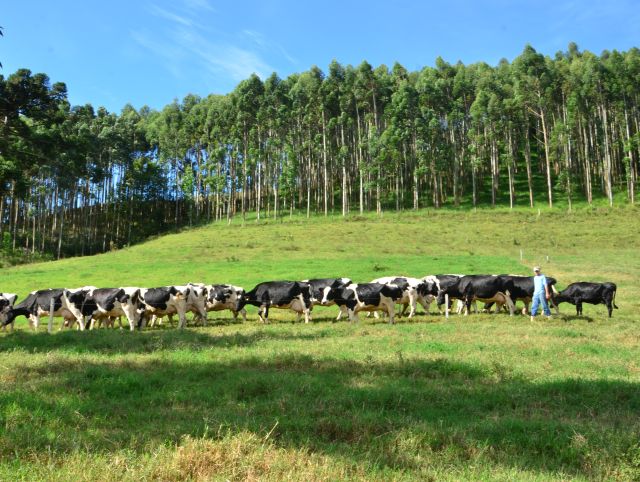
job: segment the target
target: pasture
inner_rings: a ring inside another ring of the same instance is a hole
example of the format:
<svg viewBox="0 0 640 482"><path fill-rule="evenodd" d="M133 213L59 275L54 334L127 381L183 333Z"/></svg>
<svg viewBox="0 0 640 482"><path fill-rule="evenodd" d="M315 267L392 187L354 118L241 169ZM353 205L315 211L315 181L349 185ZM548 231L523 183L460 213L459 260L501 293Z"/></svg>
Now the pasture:
<svg viewBox="0 0 640 482"><path fill-rule="evenodd" d="M250 307L248 323L232 323L230 312L211 313L209 326L179 330L167 327L132 333L122 330L31 332L21 317L14 333L0 333L0 479L7 480L480 480L639 480L640 474L640 338L637 288L640 277L640 209L581 209L573 213L528 210L424 211L373 217L292 219L205 226L102 255L4 269L0 290L18 292L21 300L31 289L83 286L155 286L192 281L234 283L249 289L259 281L347 275L357 282L397 273L416 277L444 272L529 274L534 263L558 280L559 290L574 281L615 281L619 308L609 320L604 306L585 305L585 317L576 317L573 305L561 304L562 316L530 322L528 317L482 314L465 317L421 314L410 320L401 317L395 326L361 315L361 323L332 322L338 308L313 308L313 324L295 324L291 313L272 310L270 325L259 324L254 307Z"/></svg>

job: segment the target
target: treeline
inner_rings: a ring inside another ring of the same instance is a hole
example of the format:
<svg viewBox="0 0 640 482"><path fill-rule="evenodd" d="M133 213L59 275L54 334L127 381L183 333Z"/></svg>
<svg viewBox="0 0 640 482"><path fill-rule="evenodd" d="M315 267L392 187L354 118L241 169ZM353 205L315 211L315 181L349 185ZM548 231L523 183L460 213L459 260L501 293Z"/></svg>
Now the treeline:
<svg viewBox="0 0 640 482"><path fill-rule="evenodd" d="M308 215L440 207L444 205L534 205L536 198L551 206L556 198L591 201L604 195L612 205L615 193L634 203L640 150L640 50L603 52L599 57L572 44L553 58L541 55L528 45L512 63L453 65L438 58L435 66L411 73L399 64L374 68L365 61L356 67L332 61L327 73L316 67L281 80L275 73L263 81L254 75L243 81L229 95L189 96L158 111L126 105L119 115L89 106L69 106L65 84L51 84L47 76L21 70L0 80L0 237L5 248L63 256L92 254L134 243L154 234L187 225L248 215L272 218L300 211Z"/></svg>

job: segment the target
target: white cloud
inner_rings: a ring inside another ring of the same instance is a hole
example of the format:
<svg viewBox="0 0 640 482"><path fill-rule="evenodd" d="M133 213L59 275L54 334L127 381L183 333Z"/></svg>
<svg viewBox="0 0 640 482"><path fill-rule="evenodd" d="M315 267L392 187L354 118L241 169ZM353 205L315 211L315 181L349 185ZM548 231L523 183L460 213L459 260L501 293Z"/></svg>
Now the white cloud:
<svg viewBox="0 0 640 482"><path fill-rule="evenodd" d="M194 22L190 19L186 17L178 15L174 13L168 11L155 5L150 6L150 11L153 15L164 18L171 21L184 26L190 27L194 25Z"/></svg>
<svg viewBox="0 0 640 482"><path fill-rule="evenodd" d="M166 9L156 5L149 5L149 13L168 22L152 31L132 31L131 36L135 42L153 56L160 59L165 67L174 77L182 79L190 75L200 75L199 80L209 85L215 85L236 83L247 78L253 73L264 79L275 70L263 57L267 55L283 58L293 64L297 64L296 60L286 52L284 48L266 37L260 32L246 28L231 32L224 32L215 27L215 22L207 20L207 12L215 11L208 0L183 0L171 9Z"/></svg>
<svg viewBox="0 0 640 482"><path fill-rule="evenodd" d="M214 11L214 9L207 0L184 0L184 4L188 9L193 10L197 10Z"/></svg>

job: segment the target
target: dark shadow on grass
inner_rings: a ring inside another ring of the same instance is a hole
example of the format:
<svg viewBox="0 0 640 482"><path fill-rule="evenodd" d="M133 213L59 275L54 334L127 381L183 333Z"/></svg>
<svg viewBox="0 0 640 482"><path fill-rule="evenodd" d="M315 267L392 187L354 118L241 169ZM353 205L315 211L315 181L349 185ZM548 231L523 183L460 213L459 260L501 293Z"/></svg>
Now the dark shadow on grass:
<svg viewBox="0 0 640 482"><path fill-rule="evenodd" d="M51 335L42 331L37 333L19 330L0 338L0 353L13 351L19 349L34 353L38 353L58 351L82 354L90 353L107 354L136 354L151 353L161 350L187 349L195 352L217 347L226 348L251 346L257 343L272 340L278 341L313 340L331 335L325 331L310 333L276 333L269 331L259 331L248 333L221 334L215 331L215 325L202 330L186 329L182 330L166 327L148 329L142 332L137 331L104 329L81 332L76 330L61 331Z"/></svg>
<svg viewBox="0 0 640 482"><path fill-rule="evenodd" d="M125 361L101 363L53 360L14 368L0 396L3 432L0 438L0 456L22 456L50 449L63 455L78 449L104 453L125 448L143 453L150 445L178 443L183 435L216 438L217 427L232 431L246 430L271 437L279 446L305 449L385 468L416 474L432 456L459 467L474 463L601 479L615 466L636 470L639 436L640 384L605 380L587 381L571 379L537 384L512 374L510 368L495 362L484 367L444 360L407 360L398 352L396 361L321 359L299 354L276 355L269 358L247 357L231 363L204 359Z"/></svg>

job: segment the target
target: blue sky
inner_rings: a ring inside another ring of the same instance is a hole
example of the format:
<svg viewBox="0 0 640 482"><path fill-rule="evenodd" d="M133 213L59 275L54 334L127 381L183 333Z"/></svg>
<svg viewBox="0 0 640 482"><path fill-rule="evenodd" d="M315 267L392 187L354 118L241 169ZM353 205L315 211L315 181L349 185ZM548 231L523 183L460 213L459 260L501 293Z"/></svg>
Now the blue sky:
<svg viewBox="0 0 640 482"><path fill-rule="evenodd" d="M200 0L55 0L3 0L0 9L0 25L4 27L4 37L0 38L0 60L4 67L0 72L6 76L21 67L48 74L52 81L66 82L72 105L90 103L117 112L127 103L159 109L189 93L205 96L211 93L226 94L254 71L263 78L275 71L283 78L316 65L326 72L332 59L355 66L365 59L374 66L399 62L411 71L433 64L438 55L450 63L484 61L495 65L502 57L512 61L528 43L544 54L553 55L574 40L581 49L599 54L604 50L640 48L640 0L579 1L575 0L508 1L504 0L478 1L466 0L434 1L326 0L322 2L279 0L252 1Z"/></svg>

